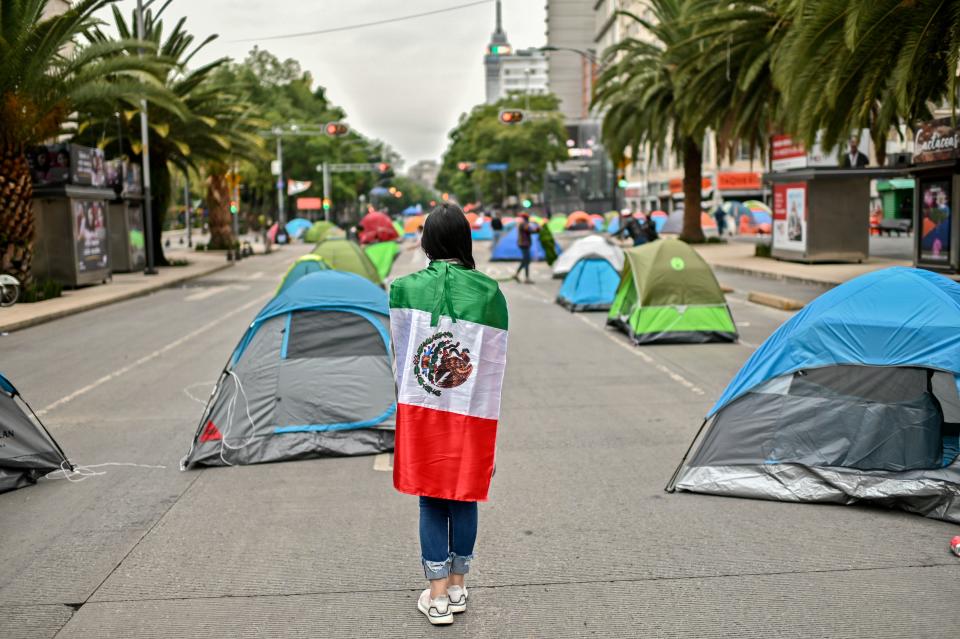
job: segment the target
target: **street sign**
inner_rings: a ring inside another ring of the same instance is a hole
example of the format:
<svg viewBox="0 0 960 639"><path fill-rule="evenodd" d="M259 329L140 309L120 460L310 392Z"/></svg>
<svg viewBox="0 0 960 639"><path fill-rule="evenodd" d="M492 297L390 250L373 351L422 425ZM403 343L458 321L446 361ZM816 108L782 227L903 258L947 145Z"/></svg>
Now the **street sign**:
<svg viewBox="0 0 960 639"><path fill-rule="evenodd" d="M376 171L380 171L380 168L383 163L347 163L333 164L328 164L328 171L336 173L339 172L353 172ZM322 171L322 164L316 167L316 171Z"/></svg>
<svg viewBox="0 0 960 639"><path fill-rule="evenodd" d="M280 162L277 160L271 160L271 175L280 175Z"/></svg>
<svg viewBox="0 0 960 639"><path fill-rule="evenodd" d="M507 172L509 165L508 163L489 163L484 166L486 171L493 172Z"/></svg>

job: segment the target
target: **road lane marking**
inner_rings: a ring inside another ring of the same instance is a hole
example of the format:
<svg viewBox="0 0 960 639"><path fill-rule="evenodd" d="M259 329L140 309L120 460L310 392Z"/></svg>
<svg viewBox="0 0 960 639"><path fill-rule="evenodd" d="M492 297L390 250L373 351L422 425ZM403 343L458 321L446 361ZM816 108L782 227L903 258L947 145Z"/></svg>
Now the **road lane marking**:
<svg viewBox="0 0 960 639"><path fill-rule="evenodd" d="M705 391L698 386L667 366L659 362L636 346L630 343L624 342L622 338L607 331L603 327L593 323L584 315L580 313L572 313L572 315L594 329L599 331L614 343L636 356L666 375L672 380L686 388L696 395L705 395ZM512 290L522 296L534 301L549 302L550 300L539 294L535 297L524 290Z"/></svg>
<svg viewBox="0 0 960 639"><path fill-rule="evenodd" d="M264 272L262 271L257 271L252 274L247 278L250 280L257 280L261 278L264 274Z"/></svg>
<svg viewBox="0 0 960 639"><path fill-rule="evenodd" d="M185 297L184 300L190 302L203 300L209 298L225 291L229 288L226 284L219 286L214 286L191 294Z"/></svg>
<svg viewBox="0 0 960 639"><path fill-rule="evenodd" d="M374 456L373 470L383 472L389 472L393 470L393 453L381 453Z"/></svg>
<svg viewBox="0 0 960 639"><path fill-rule="evenodd" d="M223 320L243 312L252 307L262 303L273 295L267 294L258 297L243 305L222 315L214 320L123 367L122 367L59 399L37 411L37 416L43 416L51 411L80 397L116 378L121 376L142 365L174 349L188 341L202 334L222 325Z"/></svg>

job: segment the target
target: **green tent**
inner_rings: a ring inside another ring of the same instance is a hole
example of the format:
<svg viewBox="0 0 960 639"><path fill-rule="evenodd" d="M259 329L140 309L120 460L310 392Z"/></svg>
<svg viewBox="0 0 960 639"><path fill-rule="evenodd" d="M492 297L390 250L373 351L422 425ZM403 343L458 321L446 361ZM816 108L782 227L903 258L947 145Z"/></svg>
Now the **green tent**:
<svg viewBox="0 0 960 639"><path fill-rule="evenodd" d="M319 256L335 270L350 272L360 275L378 285L382 285L382 279L375 265L357 243L346 239L332 239L320 242L312 253Z"/></svg>
<svg viewBox="0 0 960 639"><path fill-rule="evenodd" d="M405 234L404 226L401 222L397 220L393 220L392 224L397 233L400 238L403 238Z"/></svg>
<svg viewBox="0 0 960 639"><path fill-rule="evenodd" d="M319 221L314 223L312 227L305 232L304 241L311 243L318 243L330 239L345 236L344 231L329 221Z"/></svg>
<svg viewBox="0 0 960 639"><path fill-rule="evenodd" d="M400 251L399 247L396 241L385 241L367 245L364 249L364 252L376 268L381 279L386 279L390 273L394 262Z"/></svg>
<svg viewBox="0 0 960 639"><path fill-rule="evenodd" d="M561 214L557 214L552 216L546 226L553 234L562 233L566 230L567 217Z"/></svg>
<svg viewBox="0 0 960 639"><path fill-rule="evenodd" d="M280 293L304 276L317 271L330 270L330 266L320 256L311 253L298 258L285 274L275 294Z"/></svg>
<svg viewBox="0 0 960 639"><path fill-rule="evenodd" d="M687 243L674 239L663 239L624 251L626 259L620 283L606 323L624 330L636 344L679 342L683 343L732 342L738 339L736 328L722 291L709 265Z"/></svg>

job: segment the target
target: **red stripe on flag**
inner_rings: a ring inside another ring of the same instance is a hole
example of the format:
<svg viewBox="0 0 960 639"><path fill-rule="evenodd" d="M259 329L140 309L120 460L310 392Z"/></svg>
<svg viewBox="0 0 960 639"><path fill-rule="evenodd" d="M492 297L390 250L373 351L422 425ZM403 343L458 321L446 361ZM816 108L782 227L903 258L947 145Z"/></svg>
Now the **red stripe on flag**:
<svg viewBox="0 0 960 639"><path fill-rule="evenodd" d="M462 501L486 501L494 464L497 420L473 417L424 407L399 404L396 420L394 467L394 487L403 493Z"/></svg>

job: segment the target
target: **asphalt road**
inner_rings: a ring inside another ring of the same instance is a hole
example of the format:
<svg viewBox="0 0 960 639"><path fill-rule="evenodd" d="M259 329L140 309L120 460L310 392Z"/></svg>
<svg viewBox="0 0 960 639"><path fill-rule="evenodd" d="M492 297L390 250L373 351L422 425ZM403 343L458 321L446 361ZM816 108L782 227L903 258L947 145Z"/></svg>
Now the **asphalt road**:
<svg viewBox="0 0 960 639"><path fill-rule="evenodd" d="M300 248L289 247L184 286L0 337L3 371L17 384L75 463L90 467L83 481L51 480L0 497L0 637L418 637L451 632L429 627L415 607L415 597L424 586L418 556L416 499L394 493L384 458L345 458L179 472L178 461L188 449L207 394L243 331ZM903 513L863 507L818 506L666 493L661 490L722 387L752 351L790 314L748 303L740 282L729 300L743 337L741 344L635 347L603 326L603 314L572 314L551 302L560 284L537 265L535 285L504 283L511 314L510 348L493 497L481 507L476 567L468 580L472 604L453 626L470 637L712 637L717 636L954 637L960 617L960 565L945 547L956 526ZM420 266L414 252L404 252L395 268L400 274ZM482 265L496 277L508 276L510 265Z"/></svg>

